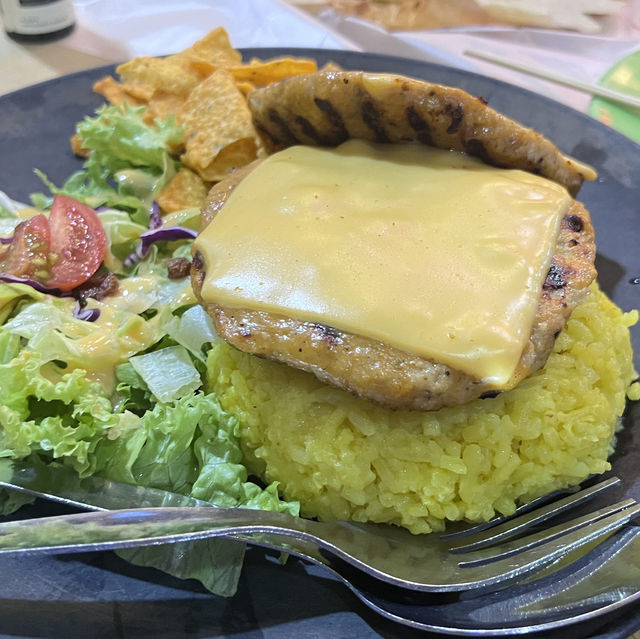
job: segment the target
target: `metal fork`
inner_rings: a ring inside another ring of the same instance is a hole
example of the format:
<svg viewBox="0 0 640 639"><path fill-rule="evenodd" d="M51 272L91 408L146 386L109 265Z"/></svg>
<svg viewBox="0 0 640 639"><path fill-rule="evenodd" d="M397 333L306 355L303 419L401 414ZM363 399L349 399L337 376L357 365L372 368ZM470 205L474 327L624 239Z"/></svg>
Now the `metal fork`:
<svg viewBox="0 0 640 639"><path fill-rule="evenodd" d="M255 544L283 548L304 558L313 557L320 562L325 555L347 562L369 576L401 588L425 592L442 592L501 586L544 568L575 550L604 537L640 514L640 506L632 500L626 500L513 541L505 540L576 505L619 482L613 478L485 530L472 529L461 535L413 535L402 529L386 526L345 522L322 523L294 517L281 513L242 509L174 507L107 511L0 523L0 553L50 554L126 548L216 537L239 537Z"/></svg>
<svg viewBox="0 0 640 639"><path fill-rule="evenodd" d="M354 593L362 602L382 616L412 628L439 633L479 637L510 636L544 632L579 624L587 627L589 636L598 628L598 622L604 629L606 616L618 615L623 608L640 601L640 526L627 525L590 552L570 561L567 565L550 570L546 576L528 580L497 591L476 590L460 594L453 601L406 591L404 596L395 591L373 588L370 581L353 579L353 574L343 575L340 567L332 566L327 569Z"/></svg>

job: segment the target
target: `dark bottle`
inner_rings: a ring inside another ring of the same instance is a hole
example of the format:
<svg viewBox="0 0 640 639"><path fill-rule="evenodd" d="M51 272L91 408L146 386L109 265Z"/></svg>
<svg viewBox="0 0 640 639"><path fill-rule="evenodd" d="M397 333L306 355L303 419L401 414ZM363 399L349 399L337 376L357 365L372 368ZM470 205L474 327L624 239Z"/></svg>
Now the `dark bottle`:
<svg viewBox="0 0 640 639"><path fill-rule="evenodd" d="M0 0L0 9L7 34L15 40L29 42L47 41L63 37L72 31L75 23L75 18L72 0Z"/></svg>

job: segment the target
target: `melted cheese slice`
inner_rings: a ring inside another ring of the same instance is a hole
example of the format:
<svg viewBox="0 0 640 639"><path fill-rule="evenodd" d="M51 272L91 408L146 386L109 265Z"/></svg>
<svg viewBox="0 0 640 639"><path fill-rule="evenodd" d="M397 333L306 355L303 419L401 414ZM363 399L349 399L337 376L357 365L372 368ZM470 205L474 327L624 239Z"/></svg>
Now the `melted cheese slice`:
<svg viewBox="0 0 640 639"><path fill-rule="evenodd" d="M503 388L513 375L531 331L542 285L553 253L560 221L571 201L564 187L523 171L492 168L462 153L445 151L422 145L378 145L353 139L334 149L301 146L289 148L269 157L235 188L225 206L194 242L205 260L206 274L202 290L203 300L225 306L272 312L304 321L316 322L386 342L405 351L448 365Z"/></svg>

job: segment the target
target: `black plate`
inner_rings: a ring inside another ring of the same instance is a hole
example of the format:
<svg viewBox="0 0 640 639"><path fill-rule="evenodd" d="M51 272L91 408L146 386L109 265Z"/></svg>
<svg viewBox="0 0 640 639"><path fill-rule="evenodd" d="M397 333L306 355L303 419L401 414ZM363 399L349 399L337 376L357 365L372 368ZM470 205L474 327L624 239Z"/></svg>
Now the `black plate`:
<svg viewBox="0 0 640 639"><path fill-rule="evenodd" d="M261 550L250 550L237 596L229 600L209 595L195 584L174 580L156 571L136 568L124 563L111 553L51 558L0 559L0 637L143 637L184 638L225 637L426 637L431 635L388 622L365 608L342 585L295 560L281 567ZM550 137L563 151L598 168L599 180L584 186L579 196L592 214L598 238L600 284L623 309L640 308L640 286L631 282L640 276L640 146L585 115L536 94L492 79L449 68L400 58L350 52L300 49L244 50L245 57L289 54L316 58L321 65L331 60L348 69L398 73L459 87L488 100L491 106ZM27 200L29 193L43 189L32 169L41 169L57 184L80 166L67 145L75 124L103 102L90 88L93 82L114 69L107 67L73 74L0 97L0 188L16 199ZM640 446L640 412L637 405L629 411L613 462L615 473L623 479L622 493L640 500L640 470L636 469ZM617 616L567 628L561 633L564 639L595 636L622 639L640 628L640 606L631 606ZM48 504L37 504L21 512L21 517L60 512ZM640 355L640 330L633 328L634 350Z"/></svg>

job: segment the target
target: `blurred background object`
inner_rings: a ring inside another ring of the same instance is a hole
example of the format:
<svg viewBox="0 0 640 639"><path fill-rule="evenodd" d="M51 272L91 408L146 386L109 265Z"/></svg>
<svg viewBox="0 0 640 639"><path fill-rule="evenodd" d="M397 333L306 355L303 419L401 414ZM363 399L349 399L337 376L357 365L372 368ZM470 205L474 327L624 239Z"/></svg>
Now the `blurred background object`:
<svg viewBox="0 0 640 639"><path fill-rule="evenodd" d="M327 0L323 2L316 0L291 0L294 4L316 13L323 9L331 9L340 14L356 16L390 30L433 29L489 25L498 26L530 27L571 30L592 34L606 31L612 20L627 7L628 0L393 0Z"/></svg>
<svg viewBox="0 0 640 639"><path fill-rule="evenodd" d="M0 14L2 14L5 30L9 36L17 40L28 42L33 42L61 38L70 33L75 23L74 10L72 0L0 0Z"/></svg>
<svg viewBox="0 0 640 639"><path fill-rule="evenodd" d="M602 82L617 90L633 93L640 71L636 62L614 72L613 68L640 50L640 0L215 0L73 0L77 25L66 38L43 44L18 44L2 33L0 41L0 92L4 93L63 74L103 64L120 62L138 56L154 56L173 53L198 39L215 26L225 26L235 47L274 47L281 46L364 51L416 59L482 74L537 92L593 116L631 136L628 124L640 121L638 109L599 102L596 110L590 92L566 86L465 54L470 48L547 74L551 72L592 85Z"/></svg>

